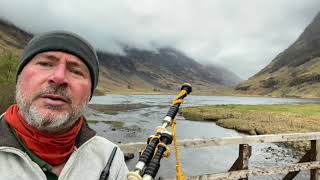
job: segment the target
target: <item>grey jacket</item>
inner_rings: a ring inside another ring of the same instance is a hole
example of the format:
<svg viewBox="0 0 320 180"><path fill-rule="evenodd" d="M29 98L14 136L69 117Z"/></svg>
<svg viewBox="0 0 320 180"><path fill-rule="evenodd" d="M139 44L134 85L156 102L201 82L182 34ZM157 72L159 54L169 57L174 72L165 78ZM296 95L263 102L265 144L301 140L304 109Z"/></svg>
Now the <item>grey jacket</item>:
<svg viewBox="0 0 320 180"><path fill-rule="evenodd" d="M76 140L77 149L70 157L64 167L58 179L61 180L99 180L100 175L107 162L115 144L102 137L97 136L95 132L88 127L87 123L84 123ZM24 151L24 150L17 141L6 121L2 118L0 118L0 180L46 180L46 176L40 167L30 159L28 155ZM113 160L108 180L122 180L127 179L128 170L124 160L123 153L118 149Z"/></svg>

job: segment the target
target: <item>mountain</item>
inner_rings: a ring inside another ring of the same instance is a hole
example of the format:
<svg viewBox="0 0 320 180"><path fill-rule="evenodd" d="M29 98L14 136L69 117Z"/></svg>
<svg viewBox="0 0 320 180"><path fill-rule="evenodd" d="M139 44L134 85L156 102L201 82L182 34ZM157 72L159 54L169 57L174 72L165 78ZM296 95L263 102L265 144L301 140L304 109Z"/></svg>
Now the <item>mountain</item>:
<svg viewBox="0 0 320 180"><path fill-rule="evenodd" d="M320 90L319 92L320 84L320 11L294 43L278 55L272 61L272 62L255 75L239 85L235 88L238 92L250 94L267 95L273 96L288 97L320 97Z"/></svg>
<svg viewBox="0 0 320 180"><path fill-rule="evenodd" d="M32 37L32 35L20 29L14 25L9 22L5 21L0 19L0 52L6 50L10 49L18 51L23 49L24 47L27 43Z"/></svg>
<svg viewBox="0 0 320 180"><path fill-rule="evenodd" d="M102 69L101 80L105 86L106 89L110 91L127 89L131 89L139 91L166 91L175 90L184 82L189 82L199 91L204 91L209 92L216 88L221 87L235 85L234 82L238 82L239 78L229 71L215 66L208 67L198 63L198 62L175 49L169 48L160 48L157 52L126 48L126 56L115 55L101 52L98 55Z"/></svg>
<svg viewBox="0 0 320 180"><path fill-rule="evenodd" d="M193 59L187 56L181 52L172 48L161 48L156 51L149 51L132 48L125 48L125 55L117 55L99 51L98 55L100 62L101 71L99 84L97 90L98 94L125 92L138 92L154 92L175 91L185 82L191 83L196 91L200 92L213 92L217 88L234 85L239 82L239 78L234 74L226 69L214 66L205 66L197 62ZM6 21L0 20L0 54L7 50L13 51L17 54L20 54L22 49L32 37L32 34L25 32L14 25Z"/></svg>

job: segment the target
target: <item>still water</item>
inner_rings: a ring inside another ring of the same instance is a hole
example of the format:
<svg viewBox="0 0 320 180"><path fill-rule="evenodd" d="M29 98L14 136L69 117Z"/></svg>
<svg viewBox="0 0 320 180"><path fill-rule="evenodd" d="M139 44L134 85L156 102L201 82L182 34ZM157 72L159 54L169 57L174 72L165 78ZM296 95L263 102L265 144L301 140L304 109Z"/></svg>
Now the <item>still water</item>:
<svg viewBox="0 0 320 180"><path fill-rule="evenodd" d="M89 125L97 131L99 135L103 136L116 143L141 142L145 142L150 135L154 134L154 128L160 125L171 103L175 96L167 95L110 95L106 96L92 97L91 104L129 104L140 103L150 105L150 107L129 111L121 112L115 115L109 115L95 112L88 115L87 118L96 122ZM185 149L181 149L181 159L185 175L190 176L227 171L238 157L238 145L231 145L231 146ZM210 105L223 104L297 104L320 103L319 99L301 99L279 98L249 97L211 96L194 96L190 95L185 99L185 103L181 107ZM262 144L258 145L253 145L252 154L249 168L275 166L279 166L298 161L301 156L296 152L279 144ZM201 122L185 120L182 116L177 115L177 133L179 139L241 136L238 132L220 127L211 122ZM159 176L170 177L175 177L175 158L173 154L169 159L162 159L159 172ZM137 162L137 153L133 159L126 163L131 171ZM280 175L270 177L252 177L249 179L281 179ZM304 172L295 179L307 179L310 173ZM110 121L121 122L121 127L116 127L109 123L105 123Z"/></svg>

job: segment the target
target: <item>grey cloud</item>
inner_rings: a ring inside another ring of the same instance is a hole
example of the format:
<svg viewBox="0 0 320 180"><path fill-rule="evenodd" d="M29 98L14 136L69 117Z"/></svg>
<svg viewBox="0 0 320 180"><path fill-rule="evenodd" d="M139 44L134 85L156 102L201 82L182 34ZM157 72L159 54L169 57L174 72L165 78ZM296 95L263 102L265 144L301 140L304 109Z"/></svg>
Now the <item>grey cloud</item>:
<svg viewBox="0 0 320 180"><path fill-rule="evenodd" d="M85 0L46 0L30 0L26 1L16 0L0 0L0 16L33 33L39 33L50 30L62 29L76 32L86 37L99 49L114 53L123 53L121 45L127 45L142 49L154 50L158 47L165 46L171 46L180 50L199 61L208 62L221 65L234 72L243 78L247 78L258 72L266 65L279 53L295 41L298 36L310 22L319 10L320 0L243 0L239 1L229 0L203 0L199 1L189 0L137 0L97 0L93 1Z"/></svg>

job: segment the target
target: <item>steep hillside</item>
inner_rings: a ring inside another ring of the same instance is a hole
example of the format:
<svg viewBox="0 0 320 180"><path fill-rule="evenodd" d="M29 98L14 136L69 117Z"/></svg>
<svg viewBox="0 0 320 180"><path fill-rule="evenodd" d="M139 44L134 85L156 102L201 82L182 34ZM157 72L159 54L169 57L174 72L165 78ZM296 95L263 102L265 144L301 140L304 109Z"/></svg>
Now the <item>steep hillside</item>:
<svg viewBox="0 0 320 180"><path fill-rule="evenodd" d="M243 93L287 97L287 96L300 97L320 97L320 90L319 92L320 84L320 11L310 24L292 45L281 53L267 66L247 81L242 83L236 87L236 90Z"/></svg>
<svg viewBox="0 0 320 180"><path fill-rule="evenodd" d="M0 19L0 52L6 50L11 49L17 51L21 50L27 43L30 39L31 39L32 35L20 29L14 25L6 21Z"/></svg>
<svg viewBox="0 0 320 180"><path fill-rule="evenodd" d="M111 91L128 89L134 91L166 91L175 90L184 82L189 82L196 88L198 92L204 92L214 91L215 88L233 85L237 77L232 73L224 69L212 66L210 69L200 64L178 51L170 48L163 48L158 50L158 52L137 50L138 49L126 49L126 56L120 56L104 53L99 53L100 64L103 67L101 79L104 83L102 83L107 91Z"/></svg>

